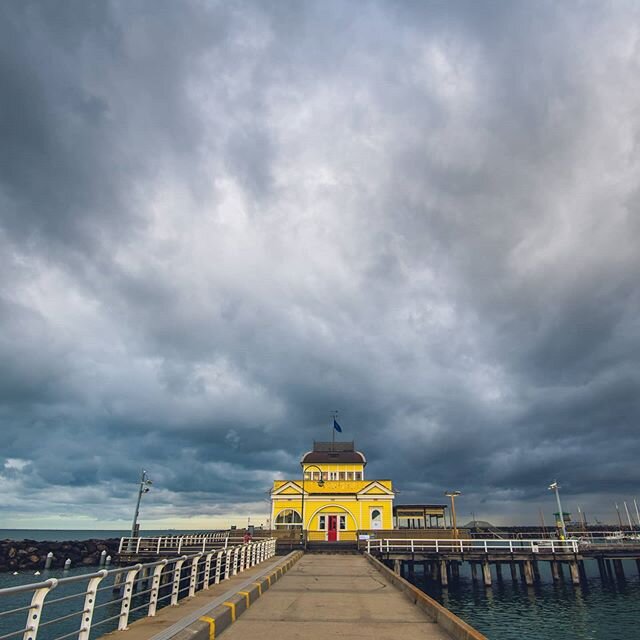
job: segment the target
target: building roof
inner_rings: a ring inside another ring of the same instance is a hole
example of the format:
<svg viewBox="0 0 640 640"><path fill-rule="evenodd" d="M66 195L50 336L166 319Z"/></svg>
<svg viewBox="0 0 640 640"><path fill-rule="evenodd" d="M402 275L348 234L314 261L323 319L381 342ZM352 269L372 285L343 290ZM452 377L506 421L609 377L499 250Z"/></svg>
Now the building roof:
<svg viewBox="0 0 640 640"><path fill-rule="evenodd" d="M400 505L394 505L394 513L398 510L413 510L436 509L445 509L449 506L445 504L402 504Z"/></svg>
<svg viewBox="0 0 640 640"><path fill-rule="evenodd" d="M353 463L366 465L367 461L363 453L355 450L355 442L314 442L314 446L313 450L304 454L301 460L301 464L318 463L346 464Z"/></svg>

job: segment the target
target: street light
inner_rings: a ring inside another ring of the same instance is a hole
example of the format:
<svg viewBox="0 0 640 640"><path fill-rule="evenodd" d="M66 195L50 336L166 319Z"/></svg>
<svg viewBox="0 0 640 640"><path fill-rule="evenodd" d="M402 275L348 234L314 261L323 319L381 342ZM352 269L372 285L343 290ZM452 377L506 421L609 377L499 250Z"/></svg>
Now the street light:
<svg viewBox="0 0 640 640"><path fill-rule="evenodd" d="M559 487L557 480L548 486L549 490L553 490L555 492L559 514L563 538L565 541L567 538L567 533L565 524L564 519L564 513L562 509L559 493Z"/></svg>
<svg viewBox="0 0 640 640"><path fill-rule="evenodd" d="M143 469L141 475L140 484L138 492L137 501L131 532L131 538L136 537L137 531L137 521L139 513L140 504L142 495L150 491L150 487L153 483L149 478L147 474L146 470Z"/></svg>
<svg viewBox="0 0 640 640"><path fill-rule="evenodd" d="M455 505L455 498L460 495L461 495L461 491L448 491L444 495L451 498L451 502L452 514L452 519L453 537L457 539L458 537L458 533L456 520Z"/></svg>
<svg viewBox="0 0 640 640"><path fill-rule="evenodd" d="M317 482L318 486L320 487L324 486L324 482L322 478L322 470L316 465L308 465L305 469L304 463L301 463L303 468L302 485L301 511L302 529L302 538L303 548L306 549L306 535L304 514L305 498L305 475L308 470L312 468L317 469L320 475L320 478Z"/></svg>

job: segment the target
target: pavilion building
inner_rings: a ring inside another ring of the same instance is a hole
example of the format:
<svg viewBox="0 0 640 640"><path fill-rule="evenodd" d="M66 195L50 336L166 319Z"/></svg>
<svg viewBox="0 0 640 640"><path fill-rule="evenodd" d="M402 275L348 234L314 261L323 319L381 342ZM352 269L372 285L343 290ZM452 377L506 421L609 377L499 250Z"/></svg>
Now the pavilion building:
<svg viewBox="0 0 640 640"><path fill-rule="evenodd" d="M390 479L370 479L365 476L367 461L363 453L355 449L354 442L314 442L313 450L304 454L301 459L302 477L294 480L276 480L271 491L272 514L271 521L275 529L306 530L308 541L354 541L361 530L393 529L393 502L395 495Z"/></svg>

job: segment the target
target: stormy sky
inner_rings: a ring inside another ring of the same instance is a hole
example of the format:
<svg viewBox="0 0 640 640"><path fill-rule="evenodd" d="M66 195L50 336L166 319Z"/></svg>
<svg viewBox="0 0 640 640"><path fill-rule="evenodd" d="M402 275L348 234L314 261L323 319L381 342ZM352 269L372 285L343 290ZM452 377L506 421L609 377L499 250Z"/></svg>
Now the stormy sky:
<svg viewBox="0 0 640 640"><path fill-rule="evenodd" d="M540 507L549 523L555 505L547 484L557 477L567 511L581 506L590 520L616 521L614 502L632 501L638 492L640 386L640 6L635 2L538 2L266 1L6 1L0 7L0 527L126 527L132 516L138 475L143 466L155 482L141 509L143 527L210 527L267 521L269 486L275 477L298 477L298 458L316 440L330 439L330 412L337 409L344 434L368 455L368 477L393 478L401 502L443 502L445 489L460 489L459 518L536 524Z"/></svg>

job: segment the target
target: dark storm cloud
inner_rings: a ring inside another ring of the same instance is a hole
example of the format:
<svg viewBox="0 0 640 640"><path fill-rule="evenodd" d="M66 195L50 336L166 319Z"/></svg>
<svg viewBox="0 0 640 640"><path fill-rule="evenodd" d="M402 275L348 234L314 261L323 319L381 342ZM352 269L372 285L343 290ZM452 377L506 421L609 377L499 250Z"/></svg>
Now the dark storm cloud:
<svg viewBox="0 0 640 640"><path fill-rule="evenodd" d="M330 437L328 412L339 408L343 427L368 455L371 476L392 477L405 501L440 501L444 488L462 488L468 509L494 517L535 519L549 480L558 476L569 497L605 519L614 500L636 492L639 344L638 163L635 145L640 127L636 37L639 15L634 4L476 3L301 3L115 2L24 2L0 7L0 421L5 435L0 480L6 524L65 513L120 522L130 517L132 488L142 465L154 476L147 517L165 521L198 515L215 520L227 514L263 513L271 479L296 474L297 461L314 439Z"/></svg>

